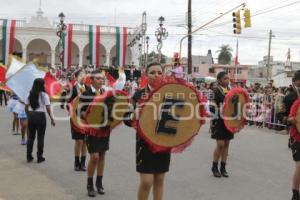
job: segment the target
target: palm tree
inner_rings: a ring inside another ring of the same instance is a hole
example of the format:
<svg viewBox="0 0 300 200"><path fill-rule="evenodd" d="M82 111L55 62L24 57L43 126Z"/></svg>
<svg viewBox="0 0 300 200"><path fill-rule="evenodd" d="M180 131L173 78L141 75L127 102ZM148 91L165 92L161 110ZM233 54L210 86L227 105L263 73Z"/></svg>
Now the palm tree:
<svg viewBox="0 0 300 200"><path fill-rule="evenodd" d="M221 49L216 52L219 53L218 58L218 63L221 64L230 64L232 59L232 51L233 51L231 47L228 45L223 45L219 48Z"/></svg>

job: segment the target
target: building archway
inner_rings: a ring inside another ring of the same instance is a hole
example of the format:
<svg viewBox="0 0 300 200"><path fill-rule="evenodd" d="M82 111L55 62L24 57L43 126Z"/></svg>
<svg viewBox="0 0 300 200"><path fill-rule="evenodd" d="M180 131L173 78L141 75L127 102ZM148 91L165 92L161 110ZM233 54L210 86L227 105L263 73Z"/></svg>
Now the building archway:
<svg viewBox="0 0 300 200"><path fill-rule="evenodd" d="M13 55L15 55L21 58L22 58L23 50L23 49L22 45L18 39L14 38L14 42ZM2 40L0 40L0 62L4 61L3 60L2 55Z"/></svg>
<svg viewBox="0 0 300 200"><path fill-rule="evenodd" d="M107 53L105 48L101 43L100 46L100 55L98 55L100 58L100 66L104 66L106 63L106 55ZM83 66L89 65L90 64L89 55L89 44L88 44L84 47L83 54Z"/></svg>
<svg viewBox="0 0 300 200"><path fill-rule="evenodd" d="M79 66L79 48L77 44L73 42L72 43L72 58L71 65L77 66L78 64ZM59 56L59 47L57 44L55 51L55 65L60 65L61 63Z"/></svg>
<svg viewBox="0 0 300 200"><path fill-rule="evenodd" d="M113 66L117 66L116 53L116 45L115 45L111 48L110 53L110 65ZM125 65L131 65L132 63L132 52L130 48L128 47L127 46L126 59Z"/></svg>
<svg viewBox="0 0 300 200"><path fill-rule="evenodd" d="M38 58L40 63L44 66L51 66L51 47L49 43L46 40L42 39L34 39L28 43L26 53L27 51L26 59L28 62L32 61L36 58Z"/></svg>

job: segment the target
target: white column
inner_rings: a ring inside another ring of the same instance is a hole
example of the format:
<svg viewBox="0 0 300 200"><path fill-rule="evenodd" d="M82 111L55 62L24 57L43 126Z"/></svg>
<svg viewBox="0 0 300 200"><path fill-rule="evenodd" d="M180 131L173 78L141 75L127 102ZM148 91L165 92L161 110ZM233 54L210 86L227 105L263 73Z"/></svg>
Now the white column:
<svg viewBox="0 0 300 200"><path fill-rule="evenodd" d="M110 66L110 54L106 54L106 66Z"/></svg>
<svg viewBox="0 0 300 200"><path fill-rule="evenodd" d="M82 67L83 65L83 51L79 51L79 67Z"/></svg>
<svg viewBox="0 0 300 200"><path fill-rule="evenodd" d="M54 67L55 65L55 58L56 54L55 56L55 50L51 50L51 67Z"/></svg>
<svg viewBox="0 0 300 200"><path fill-rule="evenodd" d="M22 59L26 64L27 56L27 52L25 47L22 51Z"/></svg>

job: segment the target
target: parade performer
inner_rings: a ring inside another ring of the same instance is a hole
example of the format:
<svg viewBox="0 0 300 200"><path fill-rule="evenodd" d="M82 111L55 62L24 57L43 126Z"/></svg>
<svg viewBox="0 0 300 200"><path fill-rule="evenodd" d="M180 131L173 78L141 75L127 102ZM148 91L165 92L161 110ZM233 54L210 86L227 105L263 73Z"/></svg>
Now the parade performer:
<svg viewBox="0 0 300 200"><path fill-rule="evenodd" d="M105 193L102 181L103 177L105 161L105 153L109 148L109 139L110 127L102 127L101 131L109 135L106 137L98 137L87 134L86 139L87 148L90 155L90 159L88 163L87 172L87 186L88 196L93 197L97 194L94 189L93 181L93 177L96 170L97 170L96 186L98 194L104 195ZM82 93L80 97L80 102L86 104L92 102L96 96L103 94L106 91L102 88L105 82L105 76L101 71L97 69L91 73L91 77L92 82L91 86L86 88L85 92ZM83 116L85 116L88 105L83 106L81 111Z"/></svg>
<svg viewBox="0 0 300 200"><path fill-rule="evenodd" d="M32 154L34 141L37 133L37 162L40 163L45 161L45 158L43 157L44 147L44 140L46 128L46 111L51 119L51 125L55 127L55 123L50 107L50 101L49 97L45 92L44 79L38 78L34 80L32 88L28 96L25 100L25 110L28 117L28 130L27 153L27 162L32 162L33 158Z"/></svg>
<svg viewBox="0 0 300 200"><path fill-rule="evenodd" d="M220 72L217 76L217 85L213 91L214 96L212 100L212 104L210 106L210 111L214 114L211 125L211 131L212 133L211 138L216 140L216 146L213 155L212 172L215 177L229 177L226 168L227 159L229 150L230 140L234 139L234 133L235 133L242 129L246 122L246 117L242 115L244 112L245 106L249 101L249 97L247 92L243 89L238 87L230 90L229 85L230 78L226 72ZM220 160L220 172L218 167ZM240 106L240 110L238 106Z"/></svg>
<svg viewBox="0 0 300 200"><path fill-rule="evenodd" d="M198 119L182 120L173 118L170 114L168 110L174 108L175 115L180 118L185 113L192 113L185 108L184 103L188 101L189 94L197 95L196 89L187 85L183 79L176 80L172 77L164 78L162 66L158 63L150 63L146 68L147 83L146 87L139 90L133 95L132 100L134 111L125 115L124 123L129 126L133 127L137 130L136 143L136 170L139 174L140 180L137 198L139 200L147 200L151 189L153 186L153 199L158 200L163 199L165 176L169 170L171 157L171 153L183 151L191 142L193 138L199 131L202 122ZM156 119L154 115L151 115L154 103L157 107L164 106L160 119ZM199 102L199 98L194 98L190 103L196 106ZM154 94L159 94L160 98L156 99ZM200 111L204 111L203 106ZM170 90L173 92L171 96ZM179 91L180 95L177 95Z"/></svg>
<svg viewBox="0 0 300 200"><path fill-rule="evenodd" d="M119 69L119 78L114 84L110 84L111 87L105 85L105 71L97 69L91 73L91 83L90 87L86 87L86 91L80 95L80 112L84 120L79 122L83 124L83 128L86 134L86 142L88 151L90 155L90 159L88 164L87 173L88 176L87 183L88 196L94 197L96 192L95 193L93 182L93 177L96 170L97 170L96 186L98 193L102 195L105 194L103 184L102 182L105 162L105 153L109 148L110 132L123 121L123 117L126 112L128 112L130 106L128 97L122 90L125 84L126 76L123 69Z"/></svg>
<svg viewBox="0 0 300 200"><path fill-rule="evenodd" d="M70 120L71 128L72 139L75 140L74 151L75 157L74 166L74 170L77 171L86 171L85 161L86 159L86 151L85 134L78 128L72 123L72 119ZM85 76L85 72L81 70L77 70L74 75L76 80L75 84L71 90L71 96L69 100L68 101L69 105L73 106L72 105L72 101L82 93L85 91L87 86L83 83Z"/></svg>
<svg viewBox="0 0 300 200"><path fill-rule="evenodd" d="M17 114L19 121L20 119L21 131L21 145L26 145L27 143L26 139L28 126L28 121L27 116L25 110L25 103L23 102L19 99L15 107L15 110Z"/></svg>
<svg viewBox="0 0 300 200"><path fill-rule="evenodd" d="M300 121L299 114L300 114L298 110L300 103L300 70L299 70L295 72L293 79L292 91L289 92L284 98L283 102L285 110L285 115L287 119L288 124L290 125L289 129L290 137L290 143L292 151L293 160L295 161L295 168L293 178L292 190L293 194L292 196L292 200L300 200L299 190L300 184L300 138L299 125Z"/></svg>
<svg viewBox="0 0 300 200"><path fill-rule="evenodd" d="M18 135L19 127L19 121L17 113L14 110L19 98L18 97L16 94L12 93L12 94L9 99L7 107L9 112L13 113L13 119L12 128L12 132L14 135Z"/></svg>

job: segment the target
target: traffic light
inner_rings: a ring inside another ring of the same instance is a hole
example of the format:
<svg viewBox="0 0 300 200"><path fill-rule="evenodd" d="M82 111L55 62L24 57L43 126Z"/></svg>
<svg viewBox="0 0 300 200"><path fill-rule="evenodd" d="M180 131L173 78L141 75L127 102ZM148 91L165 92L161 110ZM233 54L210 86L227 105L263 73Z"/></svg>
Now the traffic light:
<svg viewBox="0 0 300 200"><path fill-rule="evenodd" d="M233 22L234 34L241 34L241 28L242 30L241 25L240 10L237 11L232 13L233 17Z"/></svg>
<svg viewBox="0 0 300 200"><path fill-rule="evenodd" d="M245 9L244 12L244 27L247 28L251 27L251 17L250 10L249 9Z"/></svg>

